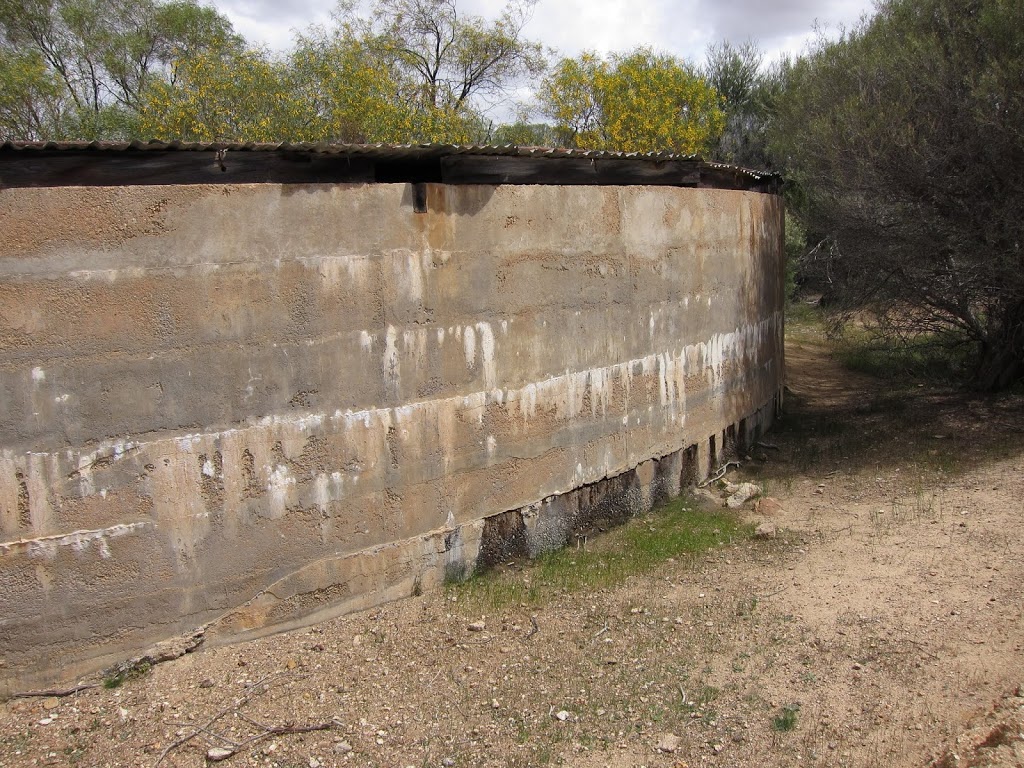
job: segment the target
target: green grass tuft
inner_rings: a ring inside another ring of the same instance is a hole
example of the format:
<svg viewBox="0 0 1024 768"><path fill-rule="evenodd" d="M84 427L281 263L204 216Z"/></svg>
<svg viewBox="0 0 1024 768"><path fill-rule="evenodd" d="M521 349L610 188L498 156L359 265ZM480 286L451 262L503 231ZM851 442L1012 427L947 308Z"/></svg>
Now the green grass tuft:
<svg viewBox="0 0 1024 768"><path fill-rule="evenodd" d="M777 732L788 732L796 729L799 705L790 705L782 708L779 714L772 721L771 728Z"/></svg>
<svg viewBox="0 0 1024 768"><path fill-rule="evenodd" d="M143 659L134 662L117 665L114 669L109 672L103 680L103 687L106 689L115 689L119 687L127 681L140 679L150 672L152 665L148 660Z"/></svg>

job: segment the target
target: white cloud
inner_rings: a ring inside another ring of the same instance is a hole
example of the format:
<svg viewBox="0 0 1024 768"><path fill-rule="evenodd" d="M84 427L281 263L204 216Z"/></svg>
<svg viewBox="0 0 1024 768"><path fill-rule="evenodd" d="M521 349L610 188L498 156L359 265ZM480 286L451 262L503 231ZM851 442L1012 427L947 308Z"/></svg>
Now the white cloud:
<svg viewBox="0 0 1024 768"><path fill-rule="evenodd" d="M254 44L267 46L273 50L282 51L291 46L296 32L300 32L312 24L322 24L328 21L336 3L325 0L314 0L310 2L299 2L295 0L214 0L210 3L230 19L236 31Z"/></svg>
<svg viewBox="0 0 1024 768"><path fill-rule="evenodd" d="M646 45L690 59L700 59L709 43L725 39L738 43L754 38L772 56L782 51L800 52L813 35L816 22L827 32L834 32L842 25L851 26L874 5L870 0L539 0L525 34L568 56L589 48L603 53L621 51ZM237 31L249 39L282 51L291 44L293 33L315 23L327 23L336 4L331 0L215 0L214 5L231 19ZM505 5L504 0L458 0L461 12L494 18Z"/></svg>

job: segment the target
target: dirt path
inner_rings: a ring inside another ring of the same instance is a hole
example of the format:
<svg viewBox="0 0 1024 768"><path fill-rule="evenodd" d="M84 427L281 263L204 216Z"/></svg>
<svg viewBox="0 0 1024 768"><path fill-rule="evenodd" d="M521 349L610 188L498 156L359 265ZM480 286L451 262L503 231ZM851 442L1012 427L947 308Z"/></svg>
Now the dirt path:
<svg viewBox="0 0 1024 768"><path fill-rule="evenodd" d="M614 589L561 595L539 607L487 608L462 591L425 595L295 633L185 656L111 690L97 688L59 699L16 699L0 706L0 765L201 766L212 745L238 752L224 762L236 766L579 766L831 766L1024 766L1024 596L1024 428L1021 397L983 400L929 387L900 390L841 370L812 336L805 335L787 348L791 390L785 419L741 471L779 502L770 514L780 537L725 546L697 563L672 562ZM321 726L330 729L305 733L269 733L267 727Z"/></svg>

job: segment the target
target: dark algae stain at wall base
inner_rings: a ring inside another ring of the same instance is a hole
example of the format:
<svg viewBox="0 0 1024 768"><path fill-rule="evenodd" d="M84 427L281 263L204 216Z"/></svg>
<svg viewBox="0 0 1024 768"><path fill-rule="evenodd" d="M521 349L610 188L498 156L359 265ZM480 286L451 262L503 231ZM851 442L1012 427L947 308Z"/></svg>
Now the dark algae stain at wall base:
<svg viewBox="0 0 1024 768"><path fill-rule="evenodd" d="M782 205L770 177L686 158L503 148L232 146L222 159L227 169L205 178L216 145L2 145L0 154L0 532L0 693L54 683L119 662L162 640L206 627L207 645L254 637L410 595L513 555L533 556L655 504L709 473L724 445L748 441L771 422L783 384ZM366 178L287 178L280 167L335 168L350 163ZM537 171L556 161L574 169L560 182ZM425 211L414 205L421 185Z"/></svg>

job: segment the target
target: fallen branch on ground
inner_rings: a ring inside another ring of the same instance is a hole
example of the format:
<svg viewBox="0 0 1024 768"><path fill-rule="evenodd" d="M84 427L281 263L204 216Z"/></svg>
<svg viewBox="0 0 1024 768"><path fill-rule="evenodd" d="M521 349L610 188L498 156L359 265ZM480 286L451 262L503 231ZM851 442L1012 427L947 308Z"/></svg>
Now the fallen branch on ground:
<svg viewBox="0 0 1024 768"><path fill-rule="evenodd" d="M205 723L201 725L192 725L193 732L181 737L170 744L162 751L154 764L154 768L158 767L171 752L200 735L204 733L210 734L229 742L232 740L220 736L211 731L212 725L226 715L232 713L238 713L239 708L241 707L270 680L288 674L283 672L277 672L268 675L250 686L248 690L231 705L222 709Z"/></svg>
<svg viewBox="0 0 1024 768"><path fill-rule="evenodd" d="M704 488L725 476L730 466L741 467L740 462L736 461L728 461L720 467L713 475L703 482L697 484L696 488Z"/></svg>
<svg viewBox="0 0 1024 768"><path fill-rule="evenodd" d="M70 688L62 689L52 689L29 691L20 692L12 694L11 698L53 697L65 697L86 690L101 687L98 683L76 685Z"/></svg>

